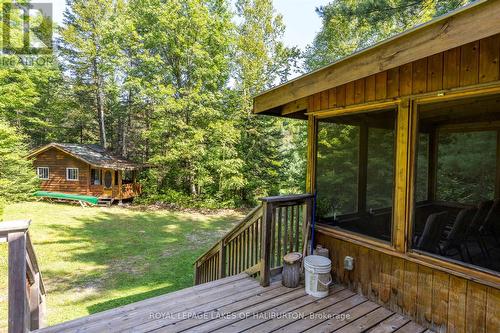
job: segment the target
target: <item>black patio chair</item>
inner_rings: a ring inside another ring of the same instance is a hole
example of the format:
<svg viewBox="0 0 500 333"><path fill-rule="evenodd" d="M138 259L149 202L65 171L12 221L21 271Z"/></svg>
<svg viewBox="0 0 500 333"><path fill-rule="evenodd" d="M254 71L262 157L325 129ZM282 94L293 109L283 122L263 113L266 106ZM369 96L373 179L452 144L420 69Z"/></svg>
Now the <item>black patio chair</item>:
<svg viewBox="0 0 500 333"><path fill-rule="evenodd" d="M464 247L471 262L472 258L466 241L467 233L470 221L472 221L474 217L477 212L476 208L471 207L460 210L454 221L450 231L447 235L445 240L441 242L440 247L440 251L442 255L448 256L450 250L456 250L459 254L462 261L466 261L463 250Z"/></svg>
<svg viewBox="0 0 500 333"><path fill-rule="evenodd" d="M465 241L472 241L476 242L484 258L489 257L489 253L485 243L481 235L481 230L486 220L488 214L493 205L493 200L479 202L476 213L470 223ZM471 260L472 263L472 257Z"/></svg>
<svg viewBox="0 0 500 333"><path fill-rule="evenodd" d="M427 219L422 233L418 239L416 246L416 250L417 249L433 253L440 253L440 249L439 244L445 227L447 223L447 217L448 213L445 211L442 212L436 213L429 215Z"/></svg>
<svg viewBox="0 0 500 333"><path fill-rule="evenodd" d="M494 239L497 245L500 246L500 237L499 233L500 225L500 198L496 198L487 215L483 224L479 230L482 238L483 237L491 235Z"/></svg>

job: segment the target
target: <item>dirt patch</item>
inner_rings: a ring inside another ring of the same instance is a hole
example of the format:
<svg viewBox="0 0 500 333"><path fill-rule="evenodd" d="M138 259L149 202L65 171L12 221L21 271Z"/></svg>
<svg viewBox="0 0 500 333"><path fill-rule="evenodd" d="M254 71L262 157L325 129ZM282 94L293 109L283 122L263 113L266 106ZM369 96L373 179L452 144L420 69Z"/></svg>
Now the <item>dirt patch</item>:
<svg viewBox="0 0 500 333"><path fill-rule="evenodd" d="M145 260L143 255L138 255L112 261L109 264L110 271L105 275L113 275L117 273L126 273L132 275L137 276L141 275L146 272L147 268L144 264Z"/></svg>
<svg viewBox="0 0 500 333"><path fill-rule="evenodd" d="M193 213L197 213L205 215L218 216L238 216L247 214L250 210L249 208L223 209L197 208L190 208L182 207L178 205L169 203L164 203L158 202L158 203L147 205L133 205L131 204L122 206L125 208L136 211L155 211L166 210L172 212Z"/></svg>

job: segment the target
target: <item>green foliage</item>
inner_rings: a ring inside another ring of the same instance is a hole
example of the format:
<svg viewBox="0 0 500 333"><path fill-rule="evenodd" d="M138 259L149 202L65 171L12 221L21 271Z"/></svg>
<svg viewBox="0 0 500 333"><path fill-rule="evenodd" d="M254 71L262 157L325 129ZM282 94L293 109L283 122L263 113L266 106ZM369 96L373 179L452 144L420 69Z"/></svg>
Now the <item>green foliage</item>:
<svg viewBox="0 0 500 333"><path fill-rule="evenodd" d="M437 178L437 196L439 200L476 204L481 201L494 199L495 193L495 183L496 157L495 155L497 140L495 131L487 131L485 132L453 133L441 133L439 137L439 144Z"/></svg>
<svg viewBox="0 0 500 333"><path fill-rule="evenodd" d="M174 0L170 1L152 0L68 0L63 26L59 28L58 50L54 56L46 55L52 66L26 66L21 63L0 67L0 115L29 138L30 147L54 141L92 143L98 141L116 153L137 161L150 163L155 167L142 175L146 202L162 200L189 205L229 206L252 205L262 196L304 191L306 129L305 122L253 115L252 110L253 97L271 86L284 82L295 72L302 53L295 47L286 47L282 41L285 28L282 16L275 11L271 0ZM323 28L305 54L305 69L314 69L382 39L464 4L465 0L434 1L386 0L339 0L317 9L323 21ZM21 23L20 17L12 17L13 23ZM52 22L44 22L43 29L49 28ZM1 56L11 59L16 58L8 53Z"/></svg>
<svg viewBox="0 0 500 333"><path fill-rule="evenodd" d="M324 122L320 122L318 128L317 167L317 178L316 185L318 193L317 214L322 217L332 217L336 214L342 214L355 212L357 207L357 183L358 173L359 127L355 126Z"/></svg>
<svg viewBox="0 0 500 333"><path fill-rule="evenodd" d="M284 146L286 136L294 134L293 129L293 122L285 122L281 119L270 117L256 116L252 114L252 97L276 83L285 81L293 71L294 65L299 56L298 49L285 47L281 41L285 28L281 15L276 15L271 0L237 0L236 5L236 10L241 22L237 27L235 69L237 108L241 140L238 146L239 153L245 160L242 170L245 187L240 190L241 200L246 203L254 203L258 197L279 194L280 190L291 187L295 189L300 188L301 179L295 179L295 183L291 186L286 185L294 176L287 176L286 170L290 170L294 161L290 148ZM302 150L302 161L305 157L305 150Z"/></svg>
<svg viewBox="0 0 500 333"><path fill-rule="evenodd" d="M31 162L26 159L27 152L27 148L24 141L25 137L21 135L5 121L0 118L0 218L1 220L4 205L8 202L13 202L23 200L28 200L32 195L36 187L37 179L34 171Z"/></svg>
<svg viewBox="0 0 500 333"><path fill-rule="evenodd" d="M307 71L314 70L376 43L382 40L439 16L473 1L471 0L356 0L338 0L317 8L318 15L322 18L323 24L321 31L317 35L313 43L307 48L305 56L305 67Z"/></svg>

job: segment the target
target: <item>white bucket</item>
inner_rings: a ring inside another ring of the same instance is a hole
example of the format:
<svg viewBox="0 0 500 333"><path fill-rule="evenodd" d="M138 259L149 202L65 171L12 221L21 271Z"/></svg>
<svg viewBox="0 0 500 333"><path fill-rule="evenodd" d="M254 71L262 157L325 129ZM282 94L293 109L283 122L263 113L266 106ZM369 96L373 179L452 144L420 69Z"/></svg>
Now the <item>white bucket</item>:
<svg viewBox="0 0 500 333"><path fill-rule="evenodd" d="M304 261L305 277L305 287L306 293L312 296L317 297L324 297L328 296L329 292L329 287L332 282L331 271L331 260L325 257L316 255L312 255L305 257Z"/></svg>

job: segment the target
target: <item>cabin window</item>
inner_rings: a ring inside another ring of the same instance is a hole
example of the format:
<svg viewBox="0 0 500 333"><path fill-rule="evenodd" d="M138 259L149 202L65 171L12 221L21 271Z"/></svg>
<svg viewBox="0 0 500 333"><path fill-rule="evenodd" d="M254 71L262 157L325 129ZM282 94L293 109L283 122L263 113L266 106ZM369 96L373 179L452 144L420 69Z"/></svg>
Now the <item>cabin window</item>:
<svg viewBox="0 0 500 333"><path fill-rule="evenodd" d="M49 167L37 167L37 174L39 179L44 180L48 180L49 178Z"/></svg>
<svg viewBox="0 0 500 333"><path fill-rule="evenodd" d="M91 185L101 185L100 174L100 170L96 169L91 169Z"/></svg>
<svg viewBox="0 0 500 333"><path fill-rule="evenodd" d="M79 169L77 168L67 168L66 171L66 180L71 181L78 181L79 179Z"/></svg>
<svg viewBox="0 0 500 333"><path fill-rule="evenodd" d="M115 170L114 181L114 185L117 186L119 185L119 172L121 171Z"/></svg>
<svg viewBox="0 0 500 333"><path fill-rule="evenodd" d="M318 130L316 169L316 187L317 195L316 214L317 222L330 225L335 228L354 232L381 240L390 242L392 233L392 217L394 174L395 126L395 114L393 110L319 119Z"/></svg>
<svg viewBox="0 0 500 333"><path fill-rule="evenodd" d="M500 110L497 106L498 96L459 100L420 106L419 111L419 128L416 159L415 200L413 223L412 249L461 264L477 266L500 273L500 175L498 171L500 153Z"/></svg>

